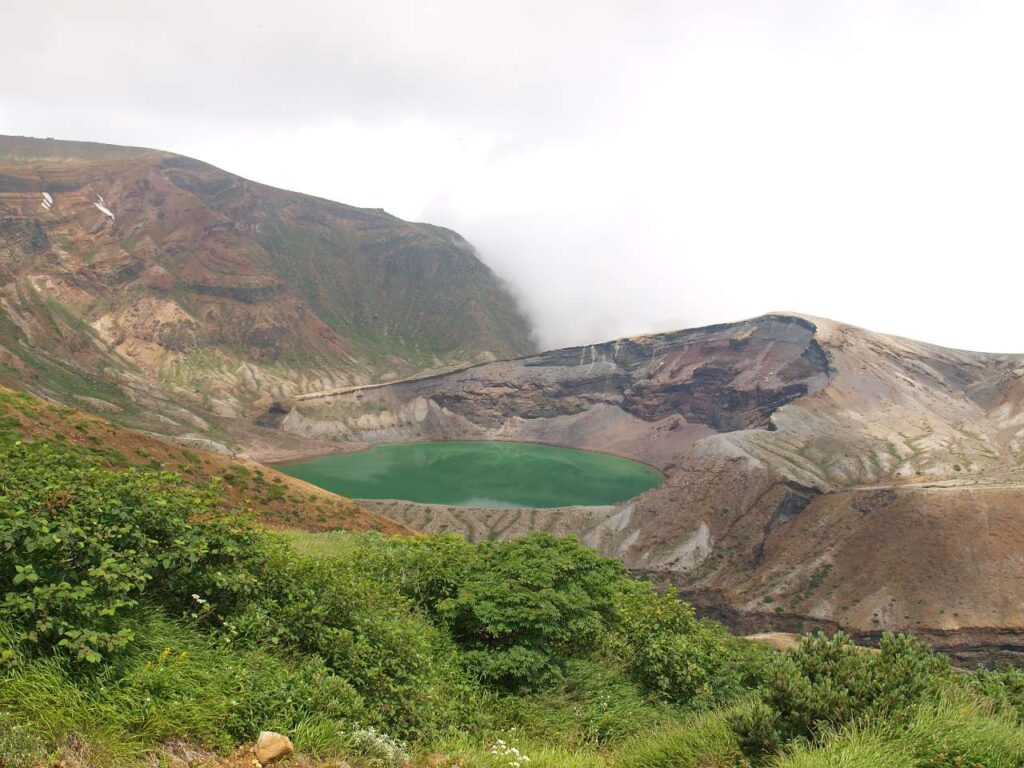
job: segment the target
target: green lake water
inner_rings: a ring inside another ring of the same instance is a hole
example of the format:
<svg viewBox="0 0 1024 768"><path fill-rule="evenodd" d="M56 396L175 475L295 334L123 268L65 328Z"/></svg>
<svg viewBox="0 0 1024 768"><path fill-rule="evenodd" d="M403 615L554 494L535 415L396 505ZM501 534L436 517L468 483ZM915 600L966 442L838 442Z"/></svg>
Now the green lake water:
<svg viewBox="0 0 1024 768"><path fill-rule="evenodd" d="M661 483L661 474L645 464L603 454L538 444L469 441L378 445L362 452L330 455L279 466L280 471L350 498L395 499L460 506L499 507L552 507L574 505L605 505L622 501Z"/></svg>

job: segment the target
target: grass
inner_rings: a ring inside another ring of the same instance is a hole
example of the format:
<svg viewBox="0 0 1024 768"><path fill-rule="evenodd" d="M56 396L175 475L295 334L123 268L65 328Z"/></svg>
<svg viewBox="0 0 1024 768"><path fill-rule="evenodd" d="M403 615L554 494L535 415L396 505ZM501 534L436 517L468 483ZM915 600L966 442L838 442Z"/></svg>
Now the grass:
<svg viewBox="0 0 1024 768"><path fill-rule="evenodd" d="M564 680L555 688L527 697L507 697L497 701L498 723L505 732L517 734L519 738L568 750L605 750L677 721L681 715L678 709L652 700L634 683L625 678L612 659L598 661L586 660L574 661L567 666Z"/></svg>
<svg viewBox="0 0 1024 768"><path fill-rule="evenodd" d="M337 686L331 689L331 704L324 705L324 670L257 650L237 650L214 642L201 633L155 612L146 617L144 630L130 656L99 672L84 672L58 657L19 659L0 685L0 723L6 732L30 727L39 754L56 754L71 744L91 745L86 765L96 768L112 768L135 764L152 752L153 746L173 739L185 739L196 746L224 753L266 727L290 733L308 755L338 748L343 735L336 722L361 714L358 696ZM13 648L0 633L0 650Z"/></svg>
<svg viewBox="0 0 1024 768"><path fill-rule="evenodd" d="M345 557L350 556L365 546L358 536L346 531L334 531L319 533L313 533L296 530L279 531L275 534L286 540L297 554L306 557Z"/></svg>
<svg viewBox="0 0 1024 768"><path fill-rule="evenodd" d="M986 768L1020 768L1024 763L1024 734L1018 722L1006 715L994 713L987 705L954 690L940 699L918 709L906 730L892 733L893 739L909 744L918 758L932 758L944 755L951 759L960 758L966 766L982 765Z"/></svg>
<svg viewBox="0 0 1024 768"><path fill-rule="evenodd" d="M613 757L591 748L577 748L563 747L521 738L513 731L482 743L477 739L464 737L439 742L431 753L457 757L466 768L508 768L516 762L529 768L614 768ZM521 756L525 756L530 759L524 762ZM421 758L429 757L425 753ZM517 754L512 749L519 750Z"/></svg>
<svg viewBox="0 0 1024 768"><path fill-rule="evenodd" d="M853 730L829 736L824 746L801 744L794 747L783 756L771 762L772 768L917 768L920 764L915 761L908 750L881 733L870 730Z"/></svg>
<svg viewBox="0 0 1024 768"><path fill-rule="evenodd" d="M620 748L615 756L614 764L615 768L733 768L742 757L737 738L729 724L727 711L718 711L698 715L683 721L670 724L654 731L640 735Z"/></svg>
<svg viewBox="0 0 1024 768"><path fill-rule="evenodd" d="M1015 718L994 712L990 706L956 688L947 688L939 696L915 709L907 723L884 719L866 722L842 731L822 733L815 744L803 743L794 746L770 764L773 768L1020 768L1024 763L1024 732Z"/></svg>

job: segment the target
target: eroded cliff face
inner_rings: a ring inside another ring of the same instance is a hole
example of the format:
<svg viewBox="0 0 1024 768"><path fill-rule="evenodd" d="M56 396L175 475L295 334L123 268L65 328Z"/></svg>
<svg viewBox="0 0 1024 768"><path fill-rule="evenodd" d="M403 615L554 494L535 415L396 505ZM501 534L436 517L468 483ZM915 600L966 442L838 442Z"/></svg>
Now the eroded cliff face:
<svg viewBox="0 0 1024 768"><path fill-rule="evenodd" d="M818 319L772 315L740 323L558 351L391 386L305 400L280 408L276 418L282 430L364 442L458 438L525 439L617 453L657 465L666 472L666 483L616 507L554 510L456 510L397 502L376 502L376 509L423 530L461 530L472 538L507 538L535 529L575 534L603 553L620 558L633 571L677 587L705 611L745 630L842 626L869 641L885 630L912 631L970 661L1024 647L1024 407L1024 357L949 350Z"/></svg>
<svg viewBox="0 0 1024 768"><path fill-rule="evenodd" d="M829 379L829 360L814 338L814 325L798 317L774 316L747 322L616 341L598 345L559 350L532 357L482 365L445 375L295 401L266 421L284 430L314 437L365 442L467 438L493 438L537 441L616 453L667 468L699 439L723 431L769 428L773 414L784 404L824 388Z"/></svg>

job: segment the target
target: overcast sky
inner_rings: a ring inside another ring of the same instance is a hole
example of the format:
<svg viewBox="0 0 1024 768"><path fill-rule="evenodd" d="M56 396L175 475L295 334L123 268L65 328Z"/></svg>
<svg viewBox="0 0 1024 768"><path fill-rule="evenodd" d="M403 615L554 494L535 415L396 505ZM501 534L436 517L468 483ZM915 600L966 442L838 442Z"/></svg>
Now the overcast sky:
<svg viewBox="0 0 1024 768"><path fill-rule="evenodd" d="M478 246L483 259L513 286L547 347L644 332L733 320L775 310L801 311L956 347L1024 353L1024 2L863 0L537 1L438 0L193 2L5 0L1 5L0 133L135 144L181 152L262 182L452 227Z"/></svg>

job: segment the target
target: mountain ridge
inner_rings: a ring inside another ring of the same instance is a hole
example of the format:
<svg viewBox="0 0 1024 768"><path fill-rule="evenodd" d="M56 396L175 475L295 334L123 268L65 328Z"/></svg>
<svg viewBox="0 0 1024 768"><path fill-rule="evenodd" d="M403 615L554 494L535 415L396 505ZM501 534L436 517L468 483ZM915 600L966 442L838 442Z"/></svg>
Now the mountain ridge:
<svg viewBox="0 0 1024 768"><path fill-rule="evenodd" d="M359 208L251 182L194 159L155 150L0 136L0 373L8 383L62 399L80 394L78 383L61 383L62 379L97 380L107 392L86 392L116 414L135 409L132 425L178 435L196 431L223 443L217 432L246 432L232 422L245 418L260 398L312 387L362 383L531 351L531 331L506 288L460 235L438 226L409 223L378 210ZM195 419L175 412L183 406Z"/></svg>

